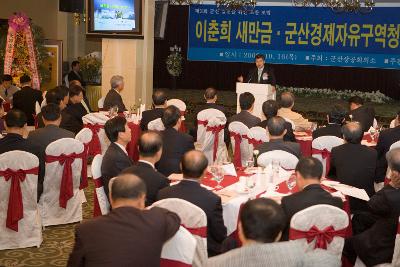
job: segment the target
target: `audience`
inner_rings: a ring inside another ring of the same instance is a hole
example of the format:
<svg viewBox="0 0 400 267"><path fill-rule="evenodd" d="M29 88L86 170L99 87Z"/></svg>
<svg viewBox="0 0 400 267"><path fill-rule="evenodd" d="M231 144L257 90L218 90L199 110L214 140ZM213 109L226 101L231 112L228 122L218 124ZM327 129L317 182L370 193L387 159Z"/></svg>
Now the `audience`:
<svg viewBox="0 0 400 267"><path fill-rule="evenodd" d="M323 168L322 164L318 159L311 157L305 157L300 159L296 167L296 184L299 192L293 194L282 198L281 205L287 217L286 227L283 235L282 240L288 240L288 234L290 221L294 214L311 206L321 204L325 204L335 206L339 208L343 208L343 203L341 199L333 196L322 188L320 184L321 176L322 178Z"/></svg>
<svg viewBox="0 0 400 267"><path fill-rule="evenodd" d="M131 131L124 117L117 116L109 120L105 123L104 128L106 135L111 143L103 157L101 168L103 186L106 193L108 196L109 188L109 183L110 179L119 175L121 171L129 167L133 164L132 160L130 159L126 150L126 146L131 140Z"/></svg>
<svg viewBox="0 0 400 267"><path fill-rule="evenodd" d="M286 122L282 117L277 116L268 119L267 125L267 129L269 134L269 142L262 143L258 148L260 154L265 152L277 150L282 150L292 154L300 159L301 154L300 145L294 142L288 142L284 141L284 137L287 133L286 126Z"/></svg>
<svg viewBox="0 0 400 267"><path fill-rule="evenodd" d="M295 129L296 131L307 130L311 128L312 124L300 114L292 110L294 106L295 97L294 96L291 92L283 92L281 95L281 99L280 103L281 107L278 111L278 116L291 120L295 125Z"/></svg>
<svg viewBox="0 0 400 267"><path fill-rule="evenodd" d="M86 90L82 84L79 80L73 80L69 81L69 88L76 85L81 87L83 91L83 101L81 103L85 109L88 113L92 112L89 101L86 94Z"/></svg>
<svg viewBox="0 0 400 267"><path fill-rule="evenodd" d="M109 110L111 108L115 106L118 107L118 112L122 112L127 110L124 104L122 99L121 92L124 88L124 79L122 76L116 75L112 77L110 81L111 87L104 100L104 104L103 107L105 110Z"/></svg>
<svg viewBox="0 0 400 267"><path fill-rule="evenodd" d="M325 251L319 250L305 253L301 244L297 242L278 242L286 223L285 215L281 207L271 199L260 198L249 201L243 205L239 217L238 234L243 246L229 252L215 257L209 258L205 265L208 267L248 267L271 266L289 267L302 266L327 267L340 266L339 260Z"/></svg>
<svg viewBox="0 0 400 267"><path fill-rule="evenodd" d="M178 131L180 127L181 123L181 116L180 112L178 108L174 106L170 106L165 109L162 119L165 129L162 133L162 137L163 143L162 153L160 161L156 165L156 169L160 172L166 176L168 176L173 173L181 173L181 169L180 164L182 157L187 151L194 149L194 143L193 138L189 135Z"/></svg>
<svg viewBox="0 0 400 267"><path fill-rule="evenodd" d="M315 139L322 136L335 136L339 138L342 138L342 130L341 130L343 123L344 123L346 114L344 109L341 106L335 105L327 115L327 120L328 124L324 127L322 127L313 131L312 135L313 139Z"/></svg>
<svg viewBox="0 0 400 267"><path fill-rule="evenodd" d="M129 174L119 176L112 181L110 197L112 209L110 213L92 220L89 220L76 226L75 235L75 243L67 265L68 267L93 266L159 266L162 247L165 242L175 235L180 226L180 219L176 214L163 209L155 207L149 210L145 209L146 187L143 181L136 176Z"/></svg>
<svg viewBox="0 0 400 267"><path fill-rule="evenodd" d="M0 85L0 98L1 98L7 102L12 103L13 96L16 92L20 90L20 89L12 84L12 82L13 80L11 75L5 74L7 75L3 75L1 84Z"/></svg>
<svg viewBox="0 0 400 267"><path fill-rule="evenodd" d="M373 122L375 117L375 112L373 108L364 106L364 102L362 98L358 96L354 96L349 99L349 106L350 110L348 114L349 120L358 122L361 124L363 132L368 132L369 128L373 126Z"/></svg>
<svg viewBox="0 0 400 267"><path fill-rule="evenodd" d="M249 128L251 128L255 126L262 121L257 117L252 114L254 107L255 98L254 97L251 93L247 92L244 93L242 93L239 97L239 101L241 112L230 117L227 124L229 125L230 122L237 121L241 122L247 126Z"/></svg>
<svg viewBox="0 0 400 267"><path fill-rule="evenodd" d="M256 125L263 128L267 128L267 123L270 118L277 116L278 108L279 110L278 103L274 100L268 100L263 103L262 108L263 113L266 118L265 120ZM292 124L286 121L285 120L285 125L286 133L283 138L284 141L295 142L296 142L296 140L293 131Z"/></svg>
<svg viewBox="0 0 400 267"><path fill-rule="evenodd" d="M34 116L36 113L35 109L36 101L39 105L43 102L42 91L31 88L31 79L28 75L23 75L20 79L20 83L22 89L14 93L13 98L13 108L18 109L24 112L27 118L27 126L34 126Z"/></svg>
<svg viewBox="0 0 400 267"><path fill-rule="evenodd" d="M187 201L201 208L205 213L207 217L207 243L209 256L213 256L219 254L221 250L221 243L226 238L227 230L223 221L221 201L220 197L200 185L201 180L207 171L208 162L203 152L193 150L186 153L185 154L182 159L182 164L183 180L179 183L170 187L165 188L159 191L158 195L158 199L175 198L179 198Z"/></svg>
<svg viewBox="0 0 400 267"><path fill-rule="evenodd" d="M83 100L83 88L77 85L74 85L69 88L69 103L65 109L64 113L68 113L73 121L71 124L75 125L74 133L76 134L82 129L83 125L82 117L86 115L87 111L86 110L82 104Z"/></svg>
<svg viewBox="0 0 400 267"><path fill-rule="evenodd" d="M372 214L370 216L376 218L376 222L367 230L346 240L343 254L348 260L355 263L357 255L366 266L376 266L383 263L391 263L394 250L398 221L400 214L400 149L396 148L388 152L387 156L387 160L391 173L390 178L391 182L373 196L368 202L368 207Z"/></svg>
<svg viewBox="0 0 400 267"><path fill-rule="evenodd" d="M164 90L159 89L155 91L154 91L152 95L152 99L154 107L154 109L145 111L142 112L142 116L140 124L142 131L146 131L148 126L149 122L159 118L162 118L164 111L164 110L167 106L167 96Z"/></svg>
<svg viewBox="0 0 400 267"><path fill-rule="evenodd" d="M159 161L161 157L163 144L162 139L159 133L150 131L142 134L138 141L139 153L139 161L134 165L124 170L122 173L129 173L134 174L141 178L146 185L147 190L146 195L146 206L153 204L156 200L157 195L160 190L165 187L169 186L169 180L162 174L155 169L155 163Z"/></svg>

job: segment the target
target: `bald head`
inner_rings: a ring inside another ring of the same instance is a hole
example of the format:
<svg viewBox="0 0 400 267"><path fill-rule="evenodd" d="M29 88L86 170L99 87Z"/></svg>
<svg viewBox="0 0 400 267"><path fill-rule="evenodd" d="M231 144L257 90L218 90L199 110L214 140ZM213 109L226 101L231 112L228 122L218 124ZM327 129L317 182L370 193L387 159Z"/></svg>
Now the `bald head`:
<svg viewBox="0 0 400 267"><path fill-rule="evenodd" d="M185 178L198 179L202 178L203 175L208 165L208 161L204 154L202 152L194 150L191 150L184 154L183 158L182 159L182 167L183 177Z"/></svg>
<svg viewBox="0 0 400 267"><path fill-rule="evenodd" d="M363 137L363 130L361 124L357 122L350 122L343 126L342 127L342 132L344 140L348 143L355 144L360 144Z"/></svg>
<svg viewBox="0 0 400 267"><path fill-rule="evenodd" d="M280 100L281 107L285 108L289 108L293 107L295 98L293 94L290 92L283 92L281 95L281 102Z"/></svg>
<svg viewBox="0 0 400 267"><path fill-rule="evenodd" d="M154 91L152 95L153 104L156 106L161 106L166 105L167 99L167 95L164 90L159 89L155 91Z"/></svg>
<svg viewBox="0 0 400 267"><path fill-rule="evenodd" d="M157 153L162 150L163 141L159 133L154 131L147 131L142 134L139 139L138 146L139 144L139 153L141 157L152 157L156 156Z"/></svg>
<svg viewBox="0 0 400 267"><path fill-rule="evenodd" d="M113 202L117 201L126 200L137 200L141 198L146 195L146 186L142 180L138 176L131 174L122 174L113 180L111 187L111 198Z"/></svg>
<svg viewBox="0 0 400 267"><path fill-rule="evenodd" d="M274 137L278 137L282 136L286 133L285 130L285 121L282 117L277 116L270 118L267 122L267 128L270 135L270 136Z"/></svg>
<svg viewBox="0 0 400 267"><path fill-rule="evenodd" d="M217 90L215 88L211 87L210 87L208 88L207 88L205 92L204 97L206 100L207 101L214 100L217 94Z"/></svg>

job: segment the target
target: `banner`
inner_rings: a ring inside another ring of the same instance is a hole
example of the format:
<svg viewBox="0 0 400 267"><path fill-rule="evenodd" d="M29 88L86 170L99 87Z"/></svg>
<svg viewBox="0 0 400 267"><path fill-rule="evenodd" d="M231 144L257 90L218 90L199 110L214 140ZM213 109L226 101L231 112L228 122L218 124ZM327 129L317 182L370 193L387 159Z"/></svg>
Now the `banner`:
<svg viewBox="0 0 400 267"><path fill-rule="evenodd" d="M190 5L188 43L188 60L199 61L253 62L256 54L261 53L266 55L266 63L354 67L400 69L400 7L376 7L368 14L344 13L336 13L327 8L300 8L285 6L258 6L254 9L246 13L242 11L219 9L214 5Z"/></svg>

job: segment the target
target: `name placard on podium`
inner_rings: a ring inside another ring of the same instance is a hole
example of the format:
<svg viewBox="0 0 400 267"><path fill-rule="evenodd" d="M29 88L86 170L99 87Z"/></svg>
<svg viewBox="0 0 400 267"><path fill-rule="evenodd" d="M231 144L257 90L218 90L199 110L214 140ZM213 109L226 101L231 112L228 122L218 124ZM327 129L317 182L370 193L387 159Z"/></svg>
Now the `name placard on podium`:
<svg viewBox="0 0 400 267"><path fill-rule="evenodd" d="M254 109L252 113L253 113L253 115L257 116L262 120L266 119L265 118L262 111L262 105L265 101L270 100L276 100L276 92L274 92L271 85L267 84L244 83L238 83L240 82L236 83L237 103L237 113L239 113L240 112L239 95L245 92L249 92L253 94L255 98Z"/></svg>

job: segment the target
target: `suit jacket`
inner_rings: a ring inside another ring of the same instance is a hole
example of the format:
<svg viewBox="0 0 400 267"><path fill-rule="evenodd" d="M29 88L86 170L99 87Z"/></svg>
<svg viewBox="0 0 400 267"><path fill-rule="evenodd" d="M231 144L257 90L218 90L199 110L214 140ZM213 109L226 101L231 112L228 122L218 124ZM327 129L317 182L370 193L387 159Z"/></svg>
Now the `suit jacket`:
<svg viewBox="0 0 400 267"><path fill-rule="evenodd" d="M376 150L360 144L353 144L347 143L333 148L331 152L331 161L329 177L342 183L366 190L367 194L371 197L375 192L374 187L374 183L376 164L377 154ZM350 197L350 206L352 213L359 211L368 211L367 203L362 200Z"/></svg>
<svg viewBox="0 0 400 267"><path fill-rule="evenodd" d="M259 80L258 73L258 68L256 67L250 70L245 81L244 82L250 83L269 84L273 85L274 87L276 84L276 80L273 68L272 67L268 65L264 65L264 67L261 75Z"/></svg>
<svg viewBox="0 0 400 267"><path fill-rule="evenodd" d="M82 129L83 125L80 121L72 117L69 113L62 109L61 114L61 122L59 127L75 134L76 134ZM42 128L45 127L43 120L43 118L41 112L37 115L38 127L38 128Z"/></svg>
<svg viewBox="0 0 400 267"><path fill-rule="evenodd" d="M293 130L292 125L291 123L287 122L285 122L285 128L287 131L288 132L284 135L283 140L289 142L296 142L296 141ZM268 120L265 120L255 125L266 129L267 128L267 124Z"/></svg>
<svg viewBox="0 0 400 267"><path fill-rule="evenodd" d="M125 169L129 167L133 164L132 160L129 157L117 144L111 143L104 155L101 167L102 179L103 184L106 195L108 196L109 190L109 182L112 178L117 176Z"/></svg>
<svg viewBox="0 0 400 267"><path fill-rule="evenodd" d="M368 131L371 126L373 126L373 121L375 117L375 112L373 108L374 107L370 107L362 106L358 108L349 112L349 114L348 112L349 120L356 121L360 123L362 127L364 132ZM353 117L350 119L350 115Z"/></svg>
<svg viewBox="0 0 400 267"><path fill-rule="evenodd" d="M62 115L66 117L61 125L64 126L66 125L67 128L71 128L76 135L83 127L83 124L82 117L86 115L87 113L86 109L85 109L81 103L77 103L75 104L68 104L68 106L62 111Z"/></svg>
<svg viewBox="0 0 400 267"><path fill-rule="evenodd" d="M260 118L257 117L251 114L250 112L246 111L242 111L239 113L234 115L228 119L228 124L234 121L238 121L243 123L244 124L249 128L251 128L255 126L261 122Z"/></svg>
<svg viewBox="0 0 400 267"><path fill-rule="evenodd" d="M169 198L179 198L187 201L201 208L205 213L207 217L207 240L209 256L219 254L221 248L220 246L222 242L226 237L227 231L223 221L221 201L221 198L212 192L204 188L197 181L183 180L176 185L162 189L158 194L158 200Z"/></svg>
<svg viewBox="0 0 400 267"><path fill-rule="evenodd" d="M118 106L118 112L122 112L127 110L123 102L122 97L116 90L112 89L107 93L107 94L104 101L104 106L102 107L106 110L110 110L109 109L114 106Z"/></svg>
<svg viewBox="0 0 400 267"><path fill-rule="evenodd" d="M122 171L122 173L128 173L135 174L145 182L147 190L146 199L146 206L152 205L156 200L157 195L159 191L164 188L169 186L169 180L162 174L156 170L151 165L147 163L139 160L136 164Z"/></svg>
<svg viewBox="0 0 400 267"><path fill-rule="evenodd" d="M263 153L276 150L281 150L285 151L294 155L298 158L302 157L301 156L300 144L292 142L286 142L282 140L271 140L268 142L266 142L258 146L259 153L260 155Z"/></svg>
<svg viewBox="0 0 400 267"><path fill-rule="evenodd" d="M54 125L48 125L43 128L38 129L30 132L28 137L28 141L30 141L38 146L39 146L41 152L45 153L45 151L48 145L53 142L62 138L73 138L75 137L74 133L58 127Z"/></svg>
<svg viewBox="0 0 400 267"><path fill-rule="evenodd" d="M303 190L288 196L282 198L281 205L287 217L287 225L283 234L282 240L288 240L288 235L290 222L293 215L300 211L312 206L320 204L325 204L334 206L339 208L343 208L343 203L341 199L337 197L333 197L330 193L326 191L318 184L313 184L306 186Z"/></svg>
<svg viewBox="0 0 400 267"><path fill-rule="evenodd" d="M39 173L38 177L37 196L37 200L39 200L40 196L43 191L43 182L45 170L45 166L44 153L42 153L38 144L34 143L29 140L25 139L19 134L8 133L7 135L0 140L0 154L11 151L19 150L31 153L38 157L39 161Z"/></svg>
<svg viewBox="0 0 400 267"><path fill-rule="evenodd" d="M243 246L225 253L221 255L210 258L206 261L204 267L255 267L268 266L291 267L303 266L314 267L337 267L341 266L340 262L336 256L324 250L320 249L305 253L300 243L296 242L278 242L274 243L259 243Z"/></svg>
<svg viewBox="0 0 400 267"><path fill-rule="evenodd" d="M148 124L149 122L162 117L164 113L164 108L155 108L155 109L144 111L143 110L142 117L140 124L142 131L147 131L148 129Z"/></svg>
<svg viewBox="0 0 400 267"><path fill-rule="evenodd" d="M85 85L86 87L86 84L83 78L82 74L83 73L79 71L78 74L72 70L68 73L68 81L70 82L74 80L78 80L84 88Z"/></svg>
<svg viewBox="0 0 400 267"><path fill-rule="evenodd" d="M377 156L376 179L379 182L383 182L386 175L387 167L386 154L389 150L390 146L394 143L400 140L400 126L397 126L397 127L390 129L385 130L380 133L379 136L376 148L377 152Z"/></svg>
<svg viewBox="0 0 400 267"><path fill-rule="evenodd" d="M395 240L397 230L398 218L400 214L400 190L396 189L389 185L386 185L383 189L379 191L369 200L368 205L374 215L378 216L378 219L374 225L364 232L351 238L353 241L354 250L364 263L368 266L374 266L383 263L390 263L394 252Z"/></svg>
<svg viewBox="0 0 400 267"><path fill-rule="evenodd" d="M293 130L306 130L310 128L312 124L312 123L307 120L309 119L305 119L300 113L295 112L292 110L288 108L280 108L278 111L277 115L283 118L291 120L295 125L295 129Z"/></svg>
<svg viewBox="0 0 400 267"><path fill-rule="evenodd" d="M315 139L322 136L335 136L339 138L343 138L341 130L342 126L338 124L329 124L324 127L319 128L314 131L313 131L312 135L313 139Z"/></svg>
<svg viewBox="0 0 400 267"><path fill-rule="evenodd" d="M155 207L149 210L139 210L132 207L120 207L112 210L109 214L92 219L77 225L75 229L75 244L67 265L69 267L98 267L125 266L152 267L160 266L161 249L164 243L176 233L180 226L180 219L176 214L160 208Z"/></svg>
<svg viewBox="0 0 400 267"><path fill-rule="evenodd" d="M156 165L156 169L160 172L166 176L168 176L173 173L181 173L180 163L183 156L187 151L194 149L193 137L187 134L179 132L173 128L167 128L162 132L163 146L163 152L160 161Z"/></svg>
<svg viewBox="0 0 400 267"><path fill-rule="evenodd" d="M35 105L37 101L40 105L43 100L42 93L40 90L37 90L32 88L28 86L24 87L13 95L13 108L18 109L22 111L26 114L27 118L27 124L30 126L34 126L34 119L33 115L36 114L35 109Z"/></svg>

